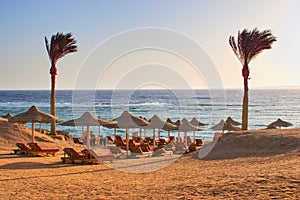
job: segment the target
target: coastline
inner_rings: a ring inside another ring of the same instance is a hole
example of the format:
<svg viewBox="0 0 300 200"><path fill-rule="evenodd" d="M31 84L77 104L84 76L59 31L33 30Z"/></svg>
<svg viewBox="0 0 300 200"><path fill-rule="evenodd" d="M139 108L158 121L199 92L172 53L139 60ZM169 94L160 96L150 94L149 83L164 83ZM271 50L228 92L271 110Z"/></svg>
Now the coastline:
<svg viewBox="0 0 300 200"><path fill-rule="evenodd" d="M95 165L61 164L62 150L55 157L40 157L0 156L0 179L1 183L0 194L4 199L122 199L224 199L232 198L239 199L300 199L300 182L299 178L300 170L298 166L300 166L300 129L275 129L273 130L257 130L244 133L238 132L225 135L215 146L214 150L209 154L207 159L199 160L196 154L187 154L174 161L167 166L155 171L144 173L133 173L125 172L117 168L111 169L108 163ZM63 148L74 144L63 141L54 140L49 142L42 142L43 146ZM29 131L25 128L16 127L7 129L9 135L19 130L23 133ZM15 140L9 140L9 148L1 150L1 153L9 153L14 144ZM1 131L4 125L0 123ZM1 140L5 132L2 132ZM74 147L79 149L80 145Z"/></svg>

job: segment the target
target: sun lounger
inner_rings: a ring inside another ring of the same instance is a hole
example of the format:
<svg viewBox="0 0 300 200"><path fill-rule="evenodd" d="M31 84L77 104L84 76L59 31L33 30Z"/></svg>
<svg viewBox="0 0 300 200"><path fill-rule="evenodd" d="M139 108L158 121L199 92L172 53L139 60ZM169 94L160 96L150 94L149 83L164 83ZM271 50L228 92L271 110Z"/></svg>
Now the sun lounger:
<svg viewBox="0 0 300 200"><path fill-rule="evenodd" d="M190 153L191 152L192 152L200 150L201 146L197 146L195 143L191 143L193 144L190 144L188 149Z"/></svg>
<svg viewBox="0 0 300 200"><path fill-rule="evenodd" d="M32 149L23 143L16 143L16 146L19 148L12 151L14 151L14 154L23 154L27 155L31 153L29 152L33 150Z"/></svg>
<svg viewBox="0 0 300 200"><path fill-rule="evenodd" d="M114 158L115 160L115 155L113 154L99 154L93 149L86 149L82 151L82 152L86 154L86 157L90 163L96 163L100 161L100 162L109 161L113 162Z"/></svg>
<svg viewBox="0 0 300 200"><path fill-rule="evenodd" d="M88 160L86 159L86 155L82 153L78 153L75 149L71 148L65 148L63 149L64 153L64 157L60 158L62 159L62 163L66 163L66 161L72 161L70 162L75 163L75 161L80 161L82 164L86 162L87 164Z"/></svg>
<svg viewBox="0 0 300 200"><path fill-rule="evenodd" d="M110 136L106 136L108 142L112 144L115 144L115 140Z"/></svg>
<svg viewBox="0 0 300 200"><path fill-rule="evenodd" d="M73 138L73 141L74 143L83 144L83 140L82 142L81 138Z"/></svg>
<svg viewBox="0 0 300 200"><path fill-rule="evenodd" d="M202 146L203 145L203 141L200 139L196 139L196 141L195 145L198 146Z"/></svg>
<svg viewBox="0 0 300 200"><path fill-rule="evenodd" d="M140 145L140 143L136 143L133 139L130 139L129 142L129 147L139 147Z"/></svg>
<svg viewBox="0 0 300 200"><path fill-rule="evenodd" d="M126 144L122 138L122 137L117 135L116 138L116 146L123 148L121 149L126 149Z"/></svg>
<svg viewBox="0 0 300 200"><path fill-rule="evenodd" d="M152 154L152 150L151 152L143 152L141 148L142 147L130 147L130 152L131 152L130 156L138 157L139 156L149 156L149 158Z"/></svg>
<svg viewBox="0 0 300 200"><path fill-rule="evenodd" d="M167 143L167 142L164 138L160 138L158 144L159 145L166 145Z"/></svg>
<svg viewBox="0 0 300 200"><path fill-rule="evenodd" d="M112 154L115 154L117 158L120 158L122 156L126 156L126 152L128 152L116 146L109 146L109 148Z"/></svg>
<svg viewBox="0 0 300 200"><path fill-rule="evenodd" d="M57 148L43 148L37 143L29 143L27 144L31 147L32 151L30 151L30 154L35 155L53 155L53 156L60 150Z"/></svg>

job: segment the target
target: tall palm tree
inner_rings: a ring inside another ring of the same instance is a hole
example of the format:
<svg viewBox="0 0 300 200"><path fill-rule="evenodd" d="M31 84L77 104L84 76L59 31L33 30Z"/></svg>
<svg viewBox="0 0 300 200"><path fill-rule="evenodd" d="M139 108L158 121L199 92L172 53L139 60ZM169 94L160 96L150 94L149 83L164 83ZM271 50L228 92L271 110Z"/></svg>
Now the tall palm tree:
<svg viewBox="0 0 300 200"><path fill-rule="evenodd" d="M51 40L49 45L47 37L45 37L45 42L47 53L48 53L51 64L50 72L51 78L51 89L50 108L51 114L55 116L56 115L56 111L55 102L56 102L55 93L56 80L57 70L56 65L58 60L67 54L72 53L77 51L76 39L72 38L72 34L70 33L65 34L57 32L57 34L56 35L52 35ZM51 121L51 132L52 134L56 134L56 126L55 121Z"/></svg>
<svg viewBox="0 0 300 200"><path fill-rule="evenodd" d="M236 39L232 36L229 37L229 43L232 48L234 53L240 61L243 66L242 70L242 74L244 82L244 95L243 99L242 118L242 130L247 130L248 126L248 82L250 70L249 69L249 62L265 49L271 49L272 42L276 41L276 37L273 36L270 30L266 30L260 31L256 28L251 31L244 29L241 33L239 30L237 41L234 40Z"/></svg>

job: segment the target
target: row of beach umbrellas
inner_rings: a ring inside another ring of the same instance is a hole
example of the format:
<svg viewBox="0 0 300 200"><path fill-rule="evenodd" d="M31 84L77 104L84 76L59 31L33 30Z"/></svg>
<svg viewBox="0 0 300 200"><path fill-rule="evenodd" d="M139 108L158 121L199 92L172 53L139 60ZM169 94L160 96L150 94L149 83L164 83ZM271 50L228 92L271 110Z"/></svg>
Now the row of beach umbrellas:
<svg viewBox="0 0 300 200"><path fill-rule="evenodd" d="M95 116L89 112L85 112L81 117L64 122L60 121L57 117L40 111L36 106L31 106L29 110L23 113L13 116L9 113L1 118L7 118L9 122L28 123L32 123L32 141L34 141L34 125L36 122L41 123L49 123L53 120L63 126L86 126L88 135L87 138L89 141L90 135L90 126L98 126L100 132L100 126L102 126L115 129L114 133L116 134L116 128L126 129L126 139L128 145L129 135L129 129L134 128L138 128L148 130L153 130L153 135L155 138L155 130L158 130L158 134L161 129L168 131L168 137L171 130L178 130L178 138L181 131L186 135L190 131L199 131L204 130L198 127L203 126L208 125L197 120L195 117L190 122L186 119L178 120L175 122L168 118L165 122L156 115L153 116L149 121L142 117L138 117L133 115L127 111L125 111L118 117L113 120L108 120L103 118L99 118ZM226 121L222 120L217 124L211 127L210 129L216 131L222 131L226 130L231 131L239 130L240 128L236 127L242 124L234 120L229 116ZM292 124L279 119L278 120L268 125L268 128L280 127L285 127L292 126ZM90 143L87 141L88 146Z"/></svg>

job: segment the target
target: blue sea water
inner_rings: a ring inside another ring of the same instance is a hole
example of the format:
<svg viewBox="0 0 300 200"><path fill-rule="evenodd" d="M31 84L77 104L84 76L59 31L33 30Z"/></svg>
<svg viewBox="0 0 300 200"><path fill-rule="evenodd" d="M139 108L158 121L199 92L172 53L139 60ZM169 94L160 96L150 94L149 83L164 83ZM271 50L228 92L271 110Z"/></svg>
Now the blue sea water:
<svg viewBox="0 0 300 200"><path fill-rule="evenodd" d="M111 90L101 90L93 91L85 90L81 91L63 90L58 90L56 93L56 108L57 116L62 120L66 121L81 116L85 111L89 111L99 117L110 119L117 118L125 109L135 115L151 118L155 113L162 119L170 118L175 121L184 117L190 120L194 117L209 124L203 131L197 133L197 137L207 140L211 139L213 132L208 128L229 116L238 121L241 121L242 104L243 90L119 90L115 91ZM249 129L260 129L264 128L270 123L279 118L293 123L293 127L300 127L300 90L249 90ZM11 90L13 91L0 91L0 116L7 114L9 112L14 115L27 110L30 106L35 105L42 111L50 113L49 101L50 97L50 91L27 90L25 91ZM57 129L71 132L75 136L81 136L81 128L65 127L57 125ZM101 127L102 134L113 135L113 130ZM124 135L124 130L119 129L117 134ZM49 129L49 125L43 125L43 128ZM94 131L97 132L99 128L93 127ZM166 136L167 132L162 132L162 136ZM26 126L30 127L30 123Z"/></svg>

